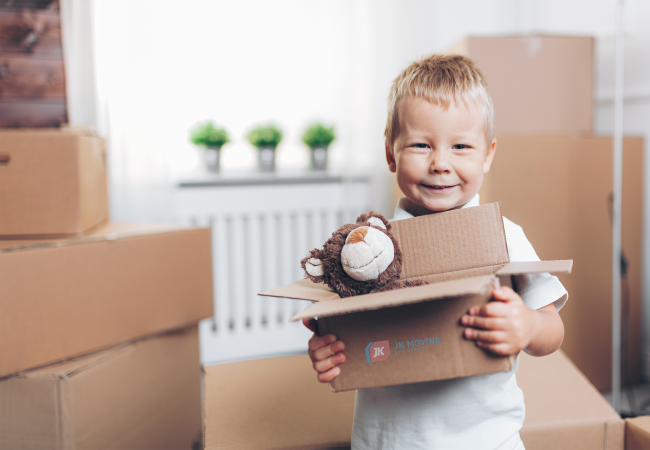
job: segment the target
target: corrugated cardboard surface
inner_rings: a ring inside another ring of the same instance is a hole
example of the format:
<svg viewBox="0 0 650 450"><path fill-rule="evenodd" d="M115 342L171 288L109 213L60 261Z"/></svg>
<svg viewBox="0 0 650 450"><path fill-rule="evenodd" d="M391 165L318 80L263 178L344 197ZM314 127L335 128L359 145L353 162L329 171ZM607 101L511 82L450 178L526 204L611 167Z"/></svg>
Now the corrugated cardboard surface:
<svg viewBox="0 0 650 450"><path fill-rule="evenodd" d="M392 231L402 251L403 268L401 278L406 279L425 276L426 275L447 273L482 267L503 265L509 262L504 228L501 219L500 203L491 203L478 208L469 208L438 214L433 214L395 222L392 223ZM456 278L451 275L449 279Z"/></svg>
<svg viewBox="0 0 650 450"><path fill-rule="evenodd" d="M206 367L204 375L204 426L206 449L267 449L345 447L350 445L354 399L353 392L331 394L324 385L318 383L309 358L304 355ZM526 419L520 434L527 450L622 450L624 442L624 423L592 385L561 352L541 358L534 358L522 353L516 380L524 392L526 407Z"/></svg>
<svg viewBox="0 0 650 450"><path fill-rule="evenodd" d="M211 366L205 366L203 378L205 449L258 449L314 449L346 447L350 445L355 393L351 392L333 394L326 385L319 383L307 355L293 356Z"/></svg>
<svg viewBox="0 0 650 450"><path fill-rule="evenodd" d="M639 417L626 419L626 450L645 450L650 449L650 416L643 416Z"/></svg>
<svg viewBox="0 0 650 450"><path fill-rule="evenodd" d="M485 77L494 101L495 117L495 127L498 134L549 133L584 133L592 131L593 105L593 65L594 39L590 37L564 36L545 36L530 35L518 36L469 37L450 49L450 53L460 53L474 59Z"/></svg>
<svg viewBox="0 0 650 450"><path fill-rule="evenodd" d="M0 241L0 376L49 363L135 338L196 322L212 315L213 308L210 230L173 227L111 224L95 234L80 239L40 241Z"/></svg>
<svg viewBox="0 0 650 450"><path fill-rule="evenodd" d="M564 351L601 391L610 390L611 382L610 358L602 356L611 354L611 226L608 198L612 191L612 141L610 137L546 136L511 136L499 135L496 156L481 192L481 202L501 201L504 215L522 227L541 259L575 259L575 269L570 276L559 276L569 293L569 300L561 312L565 327ZM643 139L626 137L624 144L622 247L629 264L630 312L629 357L633 381L638 380L641 306L641 278L643 203Z"/></svg>
<svg viewBox="0 0 650 450"><path fill-rule="evenodd" d="M201 407L199 345L197 328L193 328L156 337L75 360L24 373L0 381L0 449L51 449L89 450L110 449L191 449L193 440L201 428Z"/></svg>
<svg viewBox="0 0 650 450"><path fill-rule="evenodd" d="M464 327L459 322L460 317L471 307L487 303L491 298L491 288L484 293L402 306L322 318L318 320L320 336L331 333L346 344L346 362L341 367L341 374L330 383L332 390L337 391L421 382L512 370L515 358L494 356L476 347L476 343L463 337ZM369 343L387 341L389 356L383 361L370 363L366 349Z"/></svg>
<svg viewBox="0 0 650 450"><path fill-rule="evenodd" d="M108 210L105 144L103 139L86 133L75 132L32 130L2 130L0 134L0 155L9 162L0 164L0 236L55 235L76 235L94 227L108 219Z"/></svg>

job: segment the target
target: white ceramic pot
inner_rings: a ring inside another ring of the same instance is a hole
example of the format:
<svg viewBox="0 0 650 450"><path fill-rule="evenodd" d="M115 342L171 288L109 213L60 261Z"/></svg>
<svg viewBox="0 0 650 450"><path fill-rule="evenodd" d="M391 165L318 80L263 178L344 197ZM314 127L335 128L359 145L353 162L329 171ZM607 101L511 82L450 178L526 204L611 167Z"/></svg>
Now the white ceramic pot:
<svg viewBox="0 0 650 450"><path fill-rule="evenodd" d="M206 166L209 172L218 173L220 169L220 147L214 147L212 148L206 148L204 156Z"/></svg>
<svg viewBox="0 0 650 450"><path fill-rule="evenodd" d="M311 148L311 166L312 170L319 171L323 171L327 169L327 156L328 152L327 148L321 147Z"/></svg>
<svg viewBox="0 0 650 450"><path fill-rule="evenodd" d="M275 147L261 147L258 151L258 159L259 167L262 172L273 172L275 168Z"/></svg>

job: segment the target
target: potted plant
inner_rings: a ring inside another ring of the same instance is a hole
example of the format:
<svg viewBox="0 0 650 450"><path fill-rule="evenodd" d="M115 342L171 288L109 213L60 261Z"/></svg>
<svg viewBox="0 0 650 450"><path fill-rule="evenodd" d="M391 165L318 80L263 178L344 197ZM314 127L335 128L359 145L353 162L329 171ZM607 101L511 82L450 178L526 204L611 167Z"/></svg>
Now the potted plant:
<svg viewBox="0 0 650 450"><path fill-rule="evenodd" d="M258 155L259 167L262 172L272 172L275 168L275 151L278 145L282 141L283 134L281 130L273 124L268 124L266 125L259 125L253 128L247 133L246 137L249 142L259 150Z"/></svg>
<svg viewBox="0 0 650 450"><path fill-rule="evenodd" d="M332 141L335 139L334 126L326 127L320 123L314 123L305 130L302 136L303 141L311 150L311 168L314 170L326 170L327 166L327 150Z"/></svg>
<svg viewBox="0 0 650 450"><path fill-rule="evenodd" d="M224 128L215 126L213 121L209 120L198 124L190 131L190 139L192 143L205 147L205 160L208 170L212 172L219 172L220 164L220 150L223 145L230 141L228 133Z"/></svg>

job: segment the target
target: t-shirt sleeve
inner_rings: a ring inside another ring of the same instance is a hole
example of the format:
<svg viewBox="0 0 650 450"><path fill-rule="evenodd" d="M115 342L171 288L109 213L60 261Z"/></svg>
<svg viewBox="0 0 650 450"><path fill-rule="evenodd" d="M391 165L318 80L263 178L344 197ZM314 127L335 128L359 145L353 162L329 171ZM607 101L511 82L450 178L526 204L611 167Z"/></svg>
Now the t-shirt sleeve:
<svg viewBox="0 0 650 450"><path fill-rule="evenodd" d="M552 303L554 303L558 311L562 308L568 299L568 293L558 278L547 273L538 273L536 274L529 274L517 275L513 277L514 287L529 308L537 310ZM523 261L540 261L533 247L526 237L521 227L504 218L504 225L510 261L514 262Z"/></svg>

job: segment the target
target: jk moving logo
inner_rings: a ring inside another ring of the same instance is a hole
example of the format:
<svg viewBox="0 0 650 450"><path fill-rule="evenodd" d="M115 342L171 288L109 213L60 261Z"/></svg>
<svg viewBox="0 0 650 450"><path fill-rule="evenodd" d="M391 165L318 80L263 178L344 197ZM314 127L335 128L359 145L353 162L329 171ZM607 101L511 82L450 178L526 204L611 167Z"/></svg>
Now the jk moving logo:
<svg viewBox="0 0 650 450"><path fill-rule="evenodd" d="M410 353L426 352L430 345L434 345L441 344L441 337L434 337L432 338L415 339L408 341L396 342L393 350L396 355L400 355ZM366 363L385 361L390 355L390 344L388 340L383 340L385 341L370 342L365 349L366 359Z"/></svg>
<svg viewBox="0 0 650 450"><path fill-rule="evenodd" d="M388 340L384 340L386 341L370 342L365 350L366 356L366 363L385 361L390 355L390 345Z"/></svg>

